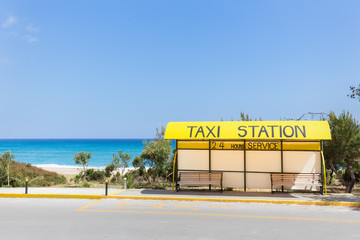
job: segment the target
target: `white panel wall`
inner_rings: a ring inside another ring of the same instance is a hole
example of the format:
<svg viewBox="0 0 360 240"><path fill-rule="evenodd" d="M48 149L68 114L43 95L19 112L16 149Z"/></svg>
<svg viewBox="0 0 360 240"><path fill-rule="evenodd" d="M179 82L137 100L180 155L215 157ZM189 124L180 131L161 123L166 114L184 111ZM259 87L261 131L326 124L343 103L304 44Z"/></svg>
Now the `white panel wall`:
<svg viewBox="0 0 360 240"><path fill-rule="evenodd" d="M243 171L244 169L244 152L242 151L232 151L212 150L211 153L211 169L215 171L215 170L222 171Z"/></svg>
<svg viewBox="0 0 360 240"><path fill-rule="evenodd" d="M283 155L284 159L283 165L284 167L284 172L299 173L321 173L321 159L320 152L300 151L284 151Z"/></svg>
<svg viewBox="0 0 360 240"><path fill-rule="evenodd" d="M246 151L246 170L249 171L277 172L281 172L281 152L279 151Z"/></svg>
<svg viewBox="0 0 360 240"><path fill-rule="evenodd" d="M178 168L184 170L209 170L209 150L178 150Z"/></svg>
<svg viewBox="0 0 360 240"><path fill-rule="evenodd" d="M268 173L246 173L246 187L249 189L271 189L271 185L270 174Z"/></svg>
<svg viewBox="0 0 360 240"><path fill-rule="evenodd" d="M244 186L244 174L242 173L223 173L223 188L230 187L239 188L243 188Z"/></svg>

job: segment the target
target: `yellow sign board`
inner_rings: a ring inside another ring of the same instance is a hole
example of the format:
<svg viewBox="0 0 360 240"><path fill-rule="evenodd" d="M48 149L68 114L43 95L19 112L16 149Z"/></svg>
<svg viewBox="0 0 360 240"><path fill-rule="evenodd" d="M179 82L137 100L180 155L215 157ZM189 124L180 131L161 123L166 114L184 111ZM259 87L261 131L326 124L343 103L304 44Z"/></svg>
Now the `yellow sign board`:
<svg viewBox="0 0 360 240"><path fill-rule="evenodd" d="M246 150L281 150L281 142L277 141L271 141L264 142L257 141L253 142L247 142L245 143L246 147ZM211 149L214 150L244 150L244 142L230 142L212 141L211 144Z"/></svg>
<svg viewBox="0 0 360 240"><path fill-rule="evenodd" d="M237 140L241 139L248 140L324 140L331 140L331 135L329 125L327 121L232 121L230 122L172 122L168 123L165 134L165 139L192 140L207 140L211 139L216 140Z"/></svg>
<svg viewBox="0 0 360 240"><path fill-rule="evenodd" d="M212 140L212 141L196 141L178 141L178 146L177 144L178 149L193 149L214 150L244 150L244 141L238 140L240 141L217 141ZM315 142L283 142L282 149L286 151L320 151L321 149L320 141ZM277 151L281 150L281 141L245 141L246 150L258 150Z"/></svg>

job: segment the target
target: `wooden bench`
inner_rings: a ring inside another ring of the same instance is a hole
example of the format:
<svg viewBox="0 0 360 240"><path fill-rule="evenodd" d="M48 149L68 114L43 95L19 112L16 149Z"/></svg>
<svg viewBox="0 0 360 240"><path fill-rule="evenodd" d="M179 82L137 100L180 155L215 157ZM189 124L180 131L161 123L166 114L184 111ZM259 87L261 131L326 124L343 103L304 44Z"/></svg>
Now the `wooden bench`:
<svg viewBox="0 0 360 240"><path fill-rule="evenodd" d="M176 191L180 191L180 186L207 186L211 185L212 186L219 186L220 188L220 192L222 192L222 185L223 173L218 173L198 172L179 172L179 177L176 186Z"/></svg>
<svg viewBox="0 0 360 240"><path fill-rule="evenodd" d="M278 188L284 186L305 186L303 187L309 186L322 187L322 183L321 176L320 174L304 174L298 173L300 174L280 173L271 173L271 192L272 190L272 193L274 188Z"/></svg>

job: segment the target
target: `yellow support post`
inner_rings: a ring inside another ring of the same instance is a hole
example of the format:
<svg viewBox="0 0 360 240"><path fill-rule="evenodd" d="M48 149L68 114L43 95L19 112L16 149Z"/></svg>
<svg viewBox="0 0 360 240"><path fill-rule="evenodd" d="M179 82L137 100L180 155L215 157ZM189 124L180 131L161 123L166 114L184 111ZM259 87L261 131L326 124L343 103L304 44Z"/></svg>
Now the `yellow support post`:
<svg viewBox="0 0 360 240"><path fill-rule="evenodd" d="M173 177L172 188L172 192L174 192L174 188L175 176L175 172L176 160L177 150L174 155L173 170Z"/></svg>
<svg viewBox="0 0 360 240"><path fill-rule="evenodd" d="M325 196L327 196L327 191L326 176L326 171L325 164L325 160L324 156L323 151L321 151L322 159L323 166L324 178L324 184L325 192Z"/></svg>

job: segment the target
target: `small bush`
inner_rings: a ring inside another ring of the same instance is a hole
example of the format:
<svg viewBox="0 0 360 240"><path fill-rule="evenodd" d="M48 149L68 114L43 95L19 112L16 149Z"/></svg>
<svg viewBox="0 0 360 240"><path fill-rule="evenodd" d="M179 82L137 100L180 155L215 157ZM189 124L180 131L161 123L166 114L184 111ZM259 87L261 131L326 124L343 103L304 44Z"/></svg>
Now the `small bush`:
<svg viewBox="0 0 360 240"><path fill-rule="evenodd" d="M355 181L356 183L360 183L360 165L355 165L354 163L353 169L355 177ZM343 179L347 182L350 182L351 181L350 172L347 168L342 174Z"/></svg>
<svg viewBox="0 0 360 240"><path fill-rule="evenodd" d="M24 163L20 163L13 160L10 165L10 185L14 187L21 187L25 186L25 178L29 179L29 184L32 186L48 186L60 184L64 184L66 182L66 178L62 175L52 172L47 171L43 169L35 167L30 164ZM7 185L7 179L6 174L4 177L1 160L0 158L0 185L4 186Z"/></svg>
<svg viewBox="0 0 360 240"><path fill-rule="evenodd" d="M111 179L111 183L118 184L120 184L120 173L116 173Z"/></svg>
<svg viewBox="0 0 360 240"><path fill-rule="evenodd" d="M127 188L131 189L132 188L136 188L137 186L137 184L135 180L135 176L136 176L133 171L128 171L125 175L126 179L127 178L126 182Z"/></svg>
<svg viewBox="0 0 360 240"><path fill-rule="evenodd" d="M81 182L83 178L83 174L82 173L78 173L80 174L76 175L74 179L75 183L77 183Z"/></svg>
<svg viewBox="0 0 360 240"><path fill-rule="evenodd" d="M83 187L90 188L91 184L90 186L90 183L85 182L83 185Z"/></svg>
<svg viewBox="0 0 360 240"><path fill-rule="evenodd" d="M112 163L108 165L107 165L105 169L105 175L108 179L109 178L112 176L112 173L115 169L116 168L114 164Z"/></svg>
<svg viewBox="0 0 360 240"><path fill-rule="evenodd" d="M90 181L96 181L103 182L105 180L106 176L106 175L105 171L101 170L88 169L86 172L87 179Z"/></svg>

